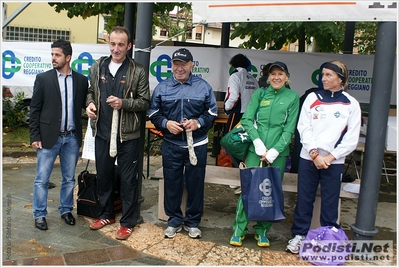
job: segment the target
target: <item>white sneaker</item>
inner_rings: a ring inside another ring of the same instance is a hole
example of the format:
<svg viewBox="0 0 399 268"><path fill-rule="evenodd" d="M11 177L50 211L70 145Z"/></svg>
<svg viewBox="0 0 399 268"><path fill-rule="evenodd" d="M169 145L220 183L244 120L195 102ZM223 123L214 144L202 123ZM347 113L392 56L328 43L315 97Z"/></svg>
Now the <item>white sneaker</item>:
<svg viewBox="0 0 399 268"><path fill-rule="evenodd" d="M176 234L182 230L182 226L181 225L177 227L173 227L169 226L165 229L164 233L164 237L167 238L172 238L176 236Z"/></svg>
<svg viewBox="0 0 399 268"><path fill-rule="evenodd" d="M240 195L242 191L240 186L239 188L237 188L234 192L235 195Z"/></svg>
<svg viewBox="0 0 399 268"><path fill-rule="evenodd" d="M189 236L192 238L200 238L202 237L202 233L199 228L193 227L188 227L184 225L183 227L185 231L187 231Z"/></svg>
<svg viewBox="0 0 399 268"><path fill-rule="evenodd" d="M301 235L295 235L295 237L289 240L288 243L287 248L286 246L286 251L290 252L294 254L298 254L300 249L300 247L302 243L305 238L305 236Z"/></svg>
<svg viewBox="0 0 399 268"><path fill-rule="evenodd" d="M229 185L229 187L233 189L236 189L240 186L233 185Z"/></svg>

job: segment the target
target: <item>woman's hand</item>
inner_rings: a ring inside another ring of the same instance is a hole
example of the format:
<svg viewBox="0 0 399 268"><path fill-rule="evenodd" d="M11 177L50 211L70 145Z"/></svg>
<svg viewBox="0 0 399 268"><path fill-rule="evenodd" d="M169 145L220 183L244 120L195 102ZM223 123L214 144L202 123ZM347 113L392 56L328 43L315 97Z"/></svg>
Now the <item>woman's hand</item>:
<svg viewBox="0 0 399 268"><path fill-rule="evenodd" d="M313 162L317 169L328 169L328 168L333 160L336 158L330 154L326 156L324 156L318 155L313 161Z"/></svg>

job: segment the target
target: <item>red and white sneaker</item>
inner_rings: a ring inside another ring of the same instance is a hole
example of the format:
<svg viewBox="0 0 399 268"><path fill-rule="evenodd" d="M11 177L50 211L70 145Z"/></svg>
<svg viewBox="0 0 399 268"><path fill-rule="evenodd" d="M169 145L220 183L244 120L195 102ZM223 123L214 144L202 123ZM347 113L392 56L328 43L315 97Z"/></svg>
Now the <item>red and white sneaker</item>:
<svg viewBox="0 0 399 268"><path fill-rule="evenodd" d="M117 232L116 235L116 239L123 240L127 239L131 234L133 229L134 228L129 228L124 226L120 226L120 228Z"/></svg>
<svg viewBox="0 0 399 268"><path fill-rule="evenodd" d="M101 229L102 228L106 225L110 224L115 223L115 219L97 219L97 220L92 223L91 222L90 229L95 230Z"/></svg>

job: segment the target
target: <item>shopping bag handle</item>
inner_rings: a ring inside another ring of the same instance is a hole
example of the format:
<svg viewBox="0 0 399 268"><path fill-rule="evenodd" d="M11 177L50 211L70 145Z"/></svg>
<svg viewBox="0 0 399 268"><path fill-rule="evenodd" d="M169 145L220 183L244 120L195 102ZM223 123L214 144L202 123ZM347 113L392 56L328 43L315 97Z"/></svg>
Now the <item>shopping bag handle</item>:
<svg viewBox="0 0 399 268"><path fill-rule="evenodd" d="M263 161L260 161L260 167L263 167ZM267 162L267 167L270 167L270 163Z"/></svg>

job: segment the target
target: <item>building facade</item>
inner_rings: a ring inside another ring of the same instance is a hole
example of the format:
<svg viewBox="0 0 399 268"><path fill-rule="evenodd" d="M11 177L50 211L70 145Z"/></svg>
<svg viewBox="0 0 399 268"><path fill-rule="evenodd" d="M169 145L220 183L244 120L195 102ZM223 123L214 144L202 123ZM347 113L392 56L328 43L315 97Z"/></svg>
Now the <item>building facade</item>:
<svg viewBox="0 0 399 268"><path fill-rule="evenodd" d="M67 11L62 11L58 13L46 2L31 2L28 6L13 19L2 31L2 41L50 42L52 42L60 38L68 40L74 43L88 43L93 44L100 43L104 43L108 41L108 33L104 30L107 22L105 17L101 15L90 17L84 20L80 17L67 18ZM222 28L222 23L211 23L206 25L196 25L188 34L186 42L200 44L219 46L221 42ZM3 22L27 2L2 2L3 14ZM156 44L168 40L168 30L155 27L155 34L153 37L153 43ZM238 38L229 41L229 47L238 47L244 40ZM170 41L181 41L180 37L170 39ZM171 13L172 22L174 20L175 14ZM181 28L185 22L179 22ZM170 45L169 41L164 44Z"/></svg>
<svg viewBox="0 0 399 268"><path fill-rule="evenodd" d="M2 32L2 41L15 41L38 42L52 42L58 39L63 39L71 41L73 43L87 43L96 44L99 33L103 31L99 27L99 16L90 17L85 20L80 17L68 18L65 10L58 13L46 2L31 2L27 7L14 18ZM12 16L14 12L18 10L23 5L27 2L2 2L3 14L3 21Z"/></svg>

